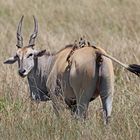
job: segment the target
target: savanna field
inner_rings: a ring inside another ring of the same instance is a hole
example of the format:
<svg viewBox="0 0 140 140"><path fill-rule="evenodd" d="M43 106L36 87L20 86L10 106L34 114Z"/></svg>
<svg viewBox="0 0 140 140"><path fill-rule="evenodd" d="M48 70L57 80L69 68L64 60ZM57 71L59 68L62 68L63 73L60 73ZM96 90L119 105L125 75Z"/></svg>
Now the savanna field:
<svg viewBox="0 0 140 140"><path fill-rule="evenodd" d="M84 35L92 44L101 46L104 49L111 55L115 57L121 61L129 64L134 63L140 64L140 0L59 0L0 0L0 140L79 140L140 140L140 78L125 70L117 64L113 62L115 74L115 89L112 114L111 123L107 126L103 126L102 111L102 106L100 98L97 99L90 104L86 121L78 121L73 118L68 110L64 109L61 113L61 117L58 119L54 113L51 102L44 103L31 102L29 96L29 90L27 80L18 76L17 71L17 64L9 65L4 65L3 61L15 53L16 49L16 32L18 23L22 15L25 16L22 29L24 40L24 45L28 44L30 34L32 33L34 25L32 15L35 15L39 24L39 31L35 48L55 52L62 48L66 45L72 43Z"/></svg>

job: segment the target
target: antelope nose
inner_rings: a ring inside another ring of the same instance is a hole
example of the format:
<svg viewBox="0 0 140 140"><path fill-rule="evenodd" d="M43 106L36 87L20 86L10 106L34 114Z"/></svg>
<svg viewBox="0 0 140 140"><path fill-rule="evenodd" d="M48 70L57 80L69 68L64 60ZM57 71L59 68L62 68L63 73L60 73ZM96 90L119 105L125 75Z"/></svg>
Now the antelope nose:
<svg viewBox="0 0 140 140"><path fill-rule="evenodd" d="M24 69L20 69L19 72L20 75L23 76L23 74L27 71Z"/></svg>

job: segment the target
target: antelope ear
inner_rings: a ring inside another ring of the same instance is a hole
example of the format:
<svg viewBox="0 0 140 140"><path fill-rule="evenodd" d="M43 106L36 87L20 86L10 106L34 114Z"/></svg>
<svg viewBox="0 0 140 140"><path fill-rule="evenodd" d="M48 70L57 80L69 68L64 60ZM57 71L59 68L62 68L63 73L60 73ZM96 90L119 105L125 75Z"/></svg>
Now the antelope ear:
<svg viewBox="0 0 140 140"><path fill-rule="evenodd" d="M4 60L4 64L12 64L16 62L17 60L18 59L14 56L15 57L11 57L5 61Z"/></svg>
<svg viewBox="0 0 140 140"><path fill-rule="evenodd" d="M44 55L46 51L47 50L43 50L41 51L37 51L35 54L36 57L40 57Z"/></svg>

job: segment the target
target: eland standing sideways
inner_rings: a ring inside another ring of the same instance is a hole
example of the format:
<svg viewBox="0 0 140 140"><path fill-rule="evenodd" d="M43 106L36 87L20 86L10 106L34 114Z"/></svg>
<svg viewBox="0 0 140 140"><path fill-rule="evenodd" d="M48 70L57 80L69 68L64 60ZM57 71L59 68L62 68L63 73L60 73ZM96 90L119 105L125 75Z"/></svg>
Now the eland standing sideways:
<svg viewBox="0 0 140 140"><path fill-rule="evenodd" d="M50 97L52 101L54 96L58 97L57 88L59 88L59 94L61 94L64 99L66 104L70 107L76 116L82 117L86 117L86 113L89 105L89 102L93 100L97 97L100 96L102 102L104 113L104 123L108 123L108 118L111 116L112 106L114 87L114 74L113 69L112 60L123 66L123 67L131 72L135 73L136 75L140 76L140 66L135 64L129 65L124 64L119 61L113 57L107 54L104 50L99 47L95 47L89 44L85 44L84 47L79 48L74 50L74 51L67 62L68 57L75 45L68 45L63 49L53 54L46 52L46 50L38 51L34 49L35 44L35 40L37 36L38 30L38 26L36 18L34 16L34 25L35 23L34 31L29 40L29 45L23 47L23 39L21 33L21 29L22 27L23 15L18 25L17 34L17 50L15 55L4 62L6 64L12 64L18 61L18 72L21 77L25 77L27 76L29 84L30 90L30 95L33 100L46 101L50 99Z"/></svg>

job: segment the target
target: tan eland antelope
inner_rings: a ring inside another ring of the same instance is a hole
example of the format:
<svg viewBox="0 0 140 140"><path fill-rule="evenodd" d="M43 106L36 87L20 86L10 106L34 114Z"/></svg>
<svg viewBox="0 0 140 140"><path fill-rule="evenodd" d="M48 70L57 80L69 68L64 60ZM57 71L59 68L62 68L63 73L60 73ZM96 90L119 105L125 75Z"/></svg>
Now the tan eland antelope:
<svg viewBox="0 0 140 140"><path fill-rule="evenodd" d="M34 49L35 43L35 38L37 37L38 29L36 18L34 16L34 20L35 26L34 31L30 38L28 46L23 46L23 39L21 35L21 29L22 25L23 17L22 17L19 23L17 31L17 50L15 55L4 62L6 64L12 64L18 61L18 72L21 77L25 77L27 76L29 84L31 98L35 100L46 101L48 100L50 96L51 96L53 101L53 95L57 95L57 87L61 88L60 93L64 98L67 105L74 111L76 115L81 117L85 117L88 108L89 102L93 100L100 95L105 115L105 123L107 123L109 118L111 114L113 97L114 87L114 74L113 69L112 60L123 66L126 69L140 76L140 66L135 64L131 65L127 65L122 63L113 57L109 55L102 49L98 47L91 46L89 43L83 47L74 50L74 53L69 57L70 67L67 58L75 45L68 45L63 49L54 54L48 53L44 50L38 51ZM66 68L69 66L69 69Z"/></svg>

